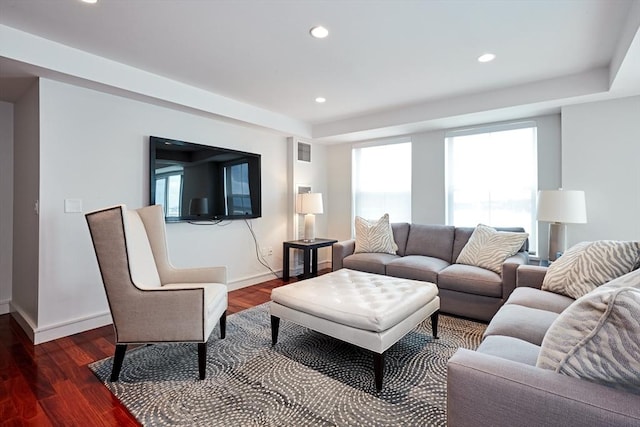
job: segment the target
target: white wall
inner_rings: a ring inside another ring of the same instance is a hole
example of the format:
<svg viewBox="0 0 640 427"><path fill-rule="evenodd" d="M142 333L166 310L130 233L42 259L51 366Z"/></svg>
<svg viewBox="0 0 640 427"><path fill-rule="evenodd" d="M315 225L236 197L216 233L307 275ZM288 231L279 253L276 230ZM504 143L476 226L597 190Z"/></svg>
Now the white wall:
<svg viewBox="0 0 640 427"><path fill-rule="evenodd" d="M603 239L640 240L640 96L636 96L609 101L570 106L562 109L562 182L565 189L585 190L588 224L572 224L567 227L567 244L571 245L581 241Z"/></svg>
<svg viewBox="0 0 640 427"><path fill-rule="evenodd" d="M446 131L435 131L411 136L412 144L412 222L422 224L444 224L446 220L445 215L445 147L444 140Z"/></svg>
<svg viewBox="0 0 640 427"><path fill-rule="evenodd" d="M33 340L33 331L38 323L38 288L39 254L38 244L39 228L39 219L34 207L39 198L39 184L40 180L39 165L39 86L36 82L14 106L14 187L13 210L13 238L12 293L11 310L17 313L16 319Z"/></svg>
<svg viewBox="0 0 640 427"><path fill-rule="evenodd" d="M352 229L351 221L352 213L352 144L330 145L327 151L327 160L329 199L330 208L327 213L329 222L328 227L328 235L332 238L339 240L351 239Z"/></svg>
<svg viewBox="0 0 640 427"><path fill-rule="evenodd" d="M12 265L13 207L13 203L6 203L13 199L13 104L0 102L0 200L4 201L0 205L0 314L7 314L10 310L10 303L12 292Z"/></svg>
<svg viewBox="0 0 640 427"><path fill-rule="evenodd" d="M148 136L153 135L259 153L262 157L262 218L251 221L261 246L272 246L275 254L268 259L275 270L281 270L282 242L287 236L287 158L285 138L258 130L148 104L42 78L40 92L41 135L40 140L40 244L39 305L38 332L42 341L70 333L73 328L85 329L109 322L107 305L84 215L77 213L64 213L64 199L81 199L85 212L120 203L136 208L148 205ZM224 226L199 226L183 223L167 225L168 241L171 258L176 266L227 265L230 289L274 278L255 258L254 242L244 221L233 221Z"/></svg>
<svg viewBox="0 0 640 427"><path fill-rule="evenodd" d="M444 224L446 220L445 191L445 135L447 130L409 135L412 142L412 222L423 224ZM329 147L328 153L329 183L331 206L329 230L332 237L340 239L351 238L352 199L351 194L351 151L354 144L344 144ZM538 127L538 186L542 189L551 189L560 187L561 141L560 116L555 114L524 119L535 121ZM548 231L546 223L539 227L538 245L544 256L547 251Z"/></svg>

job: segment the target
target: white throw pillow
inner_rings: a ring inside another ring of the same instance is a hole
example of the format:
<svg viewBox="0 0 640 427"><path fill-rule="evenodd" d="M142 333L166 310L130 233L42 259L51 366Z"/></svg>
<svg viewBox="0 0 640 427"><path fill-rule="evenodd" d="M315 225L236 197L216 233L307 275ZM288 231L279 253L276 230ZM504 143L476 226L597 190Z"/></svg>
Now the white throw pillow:
<svg viewBox="0 0 640 427"><path fill-rule="evenodd" d="M640 360L637 356L640 352L640 271L636 270L606 284L578 299L558 316L544 336L536 366L566 375L581 378L640 394Z"/></svg>
<svg viewBox="0 0 640 427"><path fill-rule="evenodd" d="M502 266L505 260L518 252L528 237L528 233L520 232L510 232L498 231L491 227L479 223L473 232L467 243L463 248L458 257L455 263L477 266L483 268L502 274Z"/></svg>
<svg viewBox="0 0 640 427"><path fill-rule="evenodd" d="M601 240L590 242L581 242L568 249L564 254L550 265L543 280L542 290L548 291L578 299L599 286L625 274L633 270L637 263L640 251L640 242L634 241L623 241Z"/></svg>
<svg viewBox="0 0 640 427"><path fill-rule="evenodd" d="M370 221L357 216L355 219L355 228L356 240L354 253L381 253L396 254L398 247L394 240L388 214L384 214L381 218L376 221Z"/></svg>

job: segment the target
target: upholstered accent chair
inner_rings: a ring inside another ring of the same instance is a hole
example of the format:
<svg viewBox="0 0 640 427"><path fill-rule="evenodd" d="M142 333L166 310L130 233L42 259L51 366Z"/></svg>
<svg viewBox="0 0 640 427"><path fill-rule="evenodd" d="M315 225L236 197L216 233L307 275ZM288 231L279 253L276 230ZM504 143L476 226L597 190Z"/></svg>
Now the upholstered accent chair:
<svg viewBox="0 0 640 427"><path fill-rule="evenodd" d="M226 267L216 267L180 269L173 267L169 261L163 210L159 205L128 211L125 204L88 213L86 216L113 320L116 345L111 381L118 381L127 345L167 342L189 342L198 343L198 363L200 379L204 379L206 372L206 343L216 324L220 318L220 338L225 337L227 301Z"/></svg>

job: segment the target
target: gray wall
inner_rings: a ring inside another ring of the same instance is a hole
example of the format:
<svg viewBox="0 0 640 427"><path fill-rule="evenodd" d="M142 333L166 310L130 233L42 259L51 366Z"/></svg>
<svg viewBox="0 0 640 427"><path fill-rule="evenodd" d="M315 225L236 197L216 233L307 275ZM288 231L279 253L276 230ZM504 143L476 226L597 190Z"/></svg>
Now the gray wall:
<svg viewBox="0 0 640 427"><path fill-rule="evenodd" d="M583 104L562 108L562 155L563 159L562 180L565 189L585 190L587 209L587 224L572 224L567 226L567 235L568 245L587 240L608 239L631 240L640 240L640 96Z"/></svg>
<svg viewBox="0 0 640 427"><path fill-rule="evenodd" d="M10 310L10 303L12 291L12 261L13 211L13 203L7 203L13 199L13 104L0 102L0 200L4 201L0 205L0 314L7 314Z"/></svg>

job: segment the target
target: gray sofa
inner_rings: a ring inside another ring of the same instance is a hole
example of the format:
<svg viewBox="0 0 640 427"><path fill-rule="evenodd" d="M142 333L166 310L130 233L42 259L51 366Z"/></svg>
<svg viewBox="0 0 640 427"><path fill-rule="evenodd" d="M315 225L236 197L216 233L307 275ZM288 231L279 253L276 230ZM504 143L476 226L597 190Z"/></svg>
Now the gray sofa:
<svg viewBox="0 0 640 427"><path fill-rule="evenodd" d="M574 300L570 298L540 289L547 269L535 266L520 266L517 271L517 287L487 327L483 341L476 352L460 348L449 361L447 380L447 403L448 423L450 427L478 426L483 425L496 427L507 426L640 426L640 395L622 391L603 385L536 367L536 362L544 335L553 322Z"/></svg>
<svg viewBox="0 0 640 427"><path fill-rule="evenodd" d="M441 225L426 225L402 223L393 223L391 226L398 249L395 255L383 253L355 253L355 240L342 241L333 245L332 266L334 271L343 268L402 278L427 281L438 285L442 312L453 314L488 322L507 299L515 287L517 267L529 261L527 240L518 253L505 261L502 275L476 266L456 264L455 261L474 231L474 227L457 227ZM500 231L512 231L523 232L524 228L495 228Z"/></svg>

